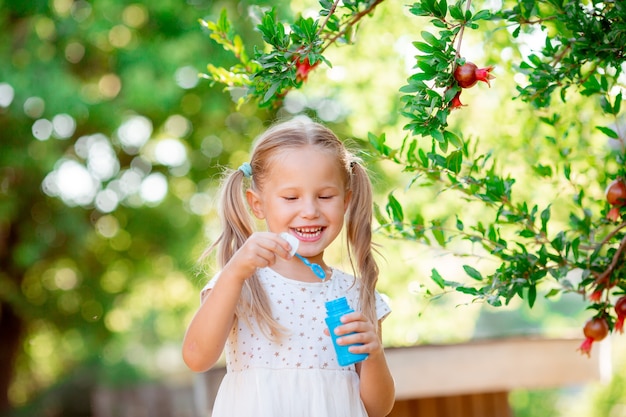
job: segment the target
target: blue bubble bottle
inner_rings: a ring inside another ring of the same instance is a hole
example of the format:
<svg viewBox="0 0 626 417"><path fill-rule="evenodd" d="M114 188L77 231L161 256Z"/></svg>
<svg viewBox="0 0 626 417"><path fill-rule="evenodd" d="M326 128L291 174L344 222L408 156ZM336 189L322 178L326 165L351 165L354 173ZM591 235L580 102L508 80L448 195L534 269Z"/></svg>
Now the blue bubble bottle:
<svg viewBox="0 0 626 417"><path fill-rule="evenodd" d="M367 358L368 354L364 353L358 354L349 352L348 348L353 345L338 345L337 340L338 336L333 333L336 327L342 324L340 318L345 315L355 311L350 307L345 296L337 299L326 302L326 306L327 316L325 320L328 327L337 356L338 362L340 366L347 366L361 361ZM339 337L348 336L346 335L339 336Z"/></svg>

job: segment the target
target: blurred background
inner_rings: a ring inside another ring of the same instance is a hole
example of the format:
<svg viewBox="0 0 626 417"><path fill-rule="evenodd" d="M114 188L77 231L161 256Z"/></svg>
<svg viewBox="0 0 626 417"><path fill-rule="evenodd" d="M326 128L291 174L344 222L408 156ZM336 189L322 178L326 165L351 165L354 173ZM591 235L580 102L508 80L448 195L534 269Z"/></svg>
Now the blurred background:
<svg viewBox="0 0 626 417"><path fill-rule="evenodd" d="M411 72L416 51L412 46L423 26L397 2L385 2L360 26L355 45L331 48L326 56L334 65L316 68L303 89L289 93L280 109L259 109L253 102L236 109L232 95L198 77L209 64L230 66L232 57L210 39L198 19L215 20L226 7L249 48L262 44L251 11L258 7L274 7L281 18L317 11L315 1L213 1L203 0L135 2L127 0L0 0L0 414L10 416L95 416L98 405L117 401L104 395L114 388L119 395L145 386L160 389L180 390L178 415L193 415L197 378L183 366L180 350L184 330L199 302L198 290L212 273L212 263L198 265L199 255L218 233L215 196L222 167L235 167L247 160L250 141L276 119L304 114L328 124L367 159L380 205L392 189L412 209L426 217L449 216L461 210L480 218L480 211L428 187L407 189L408 177L395 166L368 158L367 133L386 134L389 142L399 144L405 135L397 92ZM518 302L496 309L472 302L470 297L455 293L432 298L431 268L461 277L463 246L456 252L375 235L382 247L380 291L389 297L394 312L385 323L385 345L395 347L515 336L580 337L586 315L581 300L573 295L541 300L532 310ZM505 32L467 34L465 55L476 63L495 64L493 87L479 86L463 94L464 109L454 114L454 127L498 155L500 163L516 176L523 198L540 201L560 197L548 186L537 185L532 170L524 170L524 160L540 160L549 144L528 141L539 128L536 112L514 99L516 80L511 68L519 56ZM626 416L623 342L618 335L605 344L611 358L612 377L575 388L512 392L510 399L516 416ZM600 116L592 103L573 99L556 110L582 122ZM332 253L337 264L343 260L341 247ZM590 177L589 192L602 192ZM578 135L596 135L583 126ZM608 146L605 138L595 142L599 148ZM522 47L532 47L533 39L528 37ZM519 135L521 125L529 135Z"/></svg>

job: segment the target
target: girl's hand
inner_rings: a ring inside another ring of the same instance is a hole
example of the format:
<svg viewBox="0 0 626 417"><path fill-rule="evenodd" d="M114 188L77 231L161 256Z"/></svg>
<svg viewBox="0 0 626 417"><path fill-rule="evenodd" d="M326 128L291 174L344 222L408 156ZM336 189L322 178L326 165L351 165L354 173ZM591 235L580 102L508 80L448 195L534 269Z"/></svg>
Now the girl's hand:
<svg viewBox="0 0 626 417"><path fill-rule="evenodd" d="M247 279L259 268L271 266L276 262L278 256L288 260L291 257L290 252L291 248L288 242L281 238L278 234L270 232L256 232L251 235L242 246L237 251L223 269L222 274L227 273L232 273L237 275L243 280Z"/></svg>
<svg viewBox="0 0 626 417"><path fill-rule="evenodd" d="M353 312L342 316L341 320L343 324L335 329L335 333L338 335L337 342L340 345L348 345L359 344L361 345L350 346L349 351L353 353L366 353L372 356L383 353L383 346L377 334L375 325L360 312ZM325 329L325 333L329 335L328 329Z"/></svg>

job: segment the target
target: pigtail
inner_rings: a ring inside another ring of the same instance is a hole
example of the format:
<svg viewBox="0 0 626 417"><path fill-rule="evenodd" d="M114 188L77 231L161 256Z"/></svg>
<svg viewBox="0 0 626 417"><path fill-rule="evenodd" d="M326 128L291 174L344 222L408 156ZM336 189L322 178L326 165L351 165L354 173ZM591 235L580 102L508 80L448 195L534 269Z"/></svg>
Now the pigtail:
<svg viewBox="0 0 626 417"><path fill-rule="evenodd" d="M238 249L244 244L246 240L253 232L253 222L251 217L246 208L246 202L244 197L243 182L244 174L238 170L226 174L221 187L219 214L222 226L222 232L215 242L203 253L202 258L206 257L209 253L217 247L218 249L218 262L222 269Z"/></svg>
<svg viewBox="0 0 626 417"><path fill-rule="evenodd" d="M363 166L356 162L350 162L350 182L351 198L346 217L346 232L351 262L356 268L355 274L360 277L361 281L359 300L361 311L374 323L378 322L376 311L375 289L379 273L379 269L373 255L372 230L373 205L372 188L367 172Z"/></svg>
<svg viewBox="0 0 626 417"><path fill-rule="evenodd" d="M254 222L247 208L247 203L245 198L243 181L245 176L241 169L228 173L223 182L220 197L221 204L219 212L222 225L222 232L216 241L209 247L204 256L217 247L218 251L218 260L220 268L224 267L236 252L254 232ZM247 321L252 317L257 318L260 329L266 336L278 340L285 332L285 328L277 322L271 314L268 297L255 274L246 280L242 288L241 297L235 312L236 316Z"/></svg>

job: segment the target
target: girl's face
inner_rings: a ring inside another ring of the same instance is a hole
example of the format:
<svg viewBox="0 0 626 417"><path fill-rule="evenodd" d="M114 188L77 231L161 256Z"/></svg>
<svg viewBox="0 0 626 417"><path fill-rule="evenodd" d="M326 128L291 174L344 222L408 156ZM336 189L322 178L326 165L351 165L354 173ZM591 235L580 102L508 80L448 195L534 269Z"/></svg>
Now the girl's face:
<svg viewBox="0 0 626 417"><path fill-rule="evenodd" d="M337 158L328 152L312 146L299 149L289 149L276 156L271 162L269 174L258 191L247 190L248 201L255 216L266 221L269 230L276 233L287 232L297 237L300 241L298 253L307 257L321 256L325 250L339 234L343 226L344 217L350 197Z"/></svg>

